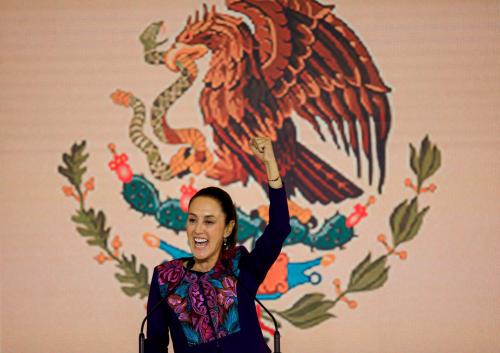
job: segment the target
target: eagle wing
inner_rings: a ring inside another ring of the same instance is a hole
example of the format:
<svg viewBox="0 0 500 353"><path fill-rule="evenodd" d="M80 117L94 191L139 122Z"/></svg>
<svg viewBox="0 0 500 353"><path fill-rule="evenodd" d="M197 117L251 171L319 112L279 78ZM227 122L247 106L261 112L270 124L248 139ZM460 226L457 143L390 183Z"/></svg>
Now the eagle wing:
<svg viewBox="0 0 500 353"><path fill-rule="evenodd" d="M285 0L269 1L247 0L225 0L229 9L242 13L250 18L255 28L254 34L258 44L259 59L263 78L276 100L281 112L288 117L294 111L310 123L323 140L326 140L321 130L320 120L326 125L336 145L340 148L340 138L347 154L352 150L356 158L358 175L361 176L360 148L368 162L368 176L371 184L373 176L373 166L372 139L374 138L380 177L378 185L380 192L385 178L385 151L391 120L391 115L387 95L390 90L384 83L369 53L357 35L341 20L332 13L333 6L325 6L314 0ZM372 133L372 124L376 132Z"/></svg>
<svg viewBox="0 0 500 353"><path fill-rule="evenodd" d="M277 155L281 156L280 163L280 169L284 175L293 167L295 159L295 129L293 124L286 124L284 115L280 113L277 101L265 83L260 66L256 60L257 46L251 32L246 26L238 26L239 32L226 52L214 53L210 67L204 79L205 85L200 96L200 105L206 124L211 125L214 131L214 142L219 146L223 146L226 151L219 151L219 158L225 159L235 178L247 182L246 170L261 183L266 183L266 175L260 161L252 155L248 142L255 136L267 136L273 141L279 140L280 144L275 145ZM229 30L223 26L225 21L233 21L233 18L220 14L217 22L213 26L218 26L221 32ZM214 172L212 176L220 179L223 174L229 175L228 171ZM235 180L229 179L223 182L228 183ZM232 159L231 155L237 156Z"/></svg>

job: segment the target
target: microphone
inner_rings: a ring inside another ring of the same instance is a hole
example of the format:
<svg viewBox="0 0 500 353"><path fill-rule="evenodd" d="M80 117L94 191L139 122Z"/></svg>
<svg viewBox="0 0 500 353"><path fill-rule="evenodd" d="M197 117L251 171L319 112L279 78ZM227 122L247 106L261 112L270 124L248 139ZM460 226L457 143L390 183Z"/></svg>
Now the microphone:
<svg viewBox="0 0 500 353"><path fill-rule="evenodd" d="M164 298L161 298L153 307L147 314L144 318L142 322L139 337L139 353L145 353L145 336L143 330L144 332L144 326L147 320L150 316L165 300Z"/></svg>
<svg viewBox="0 0 500 353"><path fill-rule="evenodd" d="M277 322L274 316L262 303L256 296L254 296L254 300L260 305L271 318L273 322L275 330L274 337L274 353L281 353L280 348L280 335ZM243 283L241 283L244 288L248 290Z"/></svg>
<svg viewBox="0 0 500 353"><path fill-rule="evenodd" d="M275 331L274 334L274 352L272 353L281 353L280 348L280 335L277 322L274 316L264 305L254 294L253 298L260 306L271 318L273 322ZM222 262L225 268L228 269L235 278L239 278L233 272L229 262L226 258ZM239 281L243 287L247 292L247 293L251 293L251 291L246 287L242 281Z"/></svg>

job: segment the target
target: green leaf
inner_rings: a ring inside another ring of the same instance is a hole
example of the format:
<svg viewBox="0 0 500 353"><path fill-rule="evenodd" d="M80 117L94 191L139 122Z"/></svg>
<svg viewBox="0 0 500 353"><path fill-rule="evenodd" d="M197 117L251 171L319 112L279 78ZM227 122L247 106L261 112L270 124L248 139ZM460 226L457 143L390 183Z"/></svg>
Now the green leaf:
<svg viewBox="0 0 500 353"><path fill-rule="evenodd" d="M420 153L418 157L418 187L420 188L425 180L434 174L439 168L441 164L441 155L440 151L436 146L432 144L428 136L426 136L421 143L420 149ZM414 163L414 150L411 153L410 163L413 164Z"/></svg>
<svg viewBox="0 0 500 353"><path fill-rule="evenodd" d="M135 276L131 274L125 275L118 273L116 273L115 276L120 282L129 282L134 280L135 278Z"/></svg>
<svg viewBox="0 0 500 353"><path fill-rule="evenodd" d="M307 329L315 326L327 320L335 317L333 314L329 313L325 313L325 314L318 316L315 317L306 321L300 322L291 322L293 325L301 329Z"/></svg>
<svg viewBox="0 0 500 353"><path fill-rule="evenodd" d="M390 224L393 237L393 242L396 243L396 239L398 239L401 232L401 223L405 213L406 213L407 203L409 201L405 200L397 206L392 213L390 217Z"/></svg>
<svg viewBox="0 0 500 353"><path fill-rule="evenodd" d="M395 246L396 246L402 242L402 240L406 238L407 234L410 231L412 223L413 224L418 212L418 201L417 197L413 198L408 206L405 210L405 212L401 220L400 227L400 231L397 236L393 237L393 242Z"/></svg>
<svg viewBox="0 0 500 353"><path fill-rule="evenodd" d="M418 156L415 148L411 143L410 146L410 154L411 152L410 165L412 170L417 177L420 173L420 169L418 160Z"/></svg>
<svg viewBox="0 0 500 353"><path fill-rule="evenodd" d="M63 154L62 159L65 166L58 166L58 172L66 178L75 188L79 189L82 181L82 178L87 169L83 164L85 163L89 156L89 154L84 153L86 145L86 141L82 141L81 144L75 143L72 145L70 154L66 153Z"/></svg>
<svg viewBox="0 0 500 353"><path fill-rule="evenodd" d="M330 300L323 300L325 294L317 293L305 294L301 299L300 299L290 308L282 312L274 311L295 326L301 328L308 328L316 325L330 318L335 317L335 316L327 311L335 305L335 302Z"/></svg>
<svg viewBox="0 0 500 353"><path fill-rule="evenodd" d="M87 244L93 246L97 246L104 249L105 247L106 249L106 244L103 240L96 237L89 239L87 239Z"/></svg>
<svg viewBox="0 0 500 353"><path fill-rule="evenodd" d="M312 306L316 305L318 303L323 299L325 295L321 293L311 293L305 295L296 302L291 308L281 313L290 316L301 316L305 310Z"/></svg>
<svg viewBox="0 0 500 353"><path fill-rule="evenodd" d="M423 156L422 161L420 168L421 173L420 174L420 183L422 184L424 180L428 178L430 169L431 169L433 161L433 155L432 150L429 146L429 148Z"/></svg>
<svg viewBox="0 0 500 353"><path fill-rule="evenodd" d="M71 177L71 172L67 169L61 166L58 167L58 172L68 179Z"/></svg>
<svg viewBox="0 0 500 353"><path fill-rule="evenodd" d="M412 218L416 216L418 206L416 197L414 197L410 202L410 203L406 209L400 224L400 231L403 233L407 231L409 224L411 224L412 220Z"/></svg>
<svg viewBox="0 0 500 353"><path fill-rule="evenodd" d="M383 255L376 260L369 264L362 273L361 273L356 281L352 281L351 278L350 284L347 289L347 292L355 292L371 290L379 288L373 285L378 283L379 277L383 275L386 270L385 266L387 257Z"/></svg>
<svg viewBox="0 0 500 353"><path fill-rule="evenodd" d="M138 295L142 298L146 297L149 291L148 272L147 268L141 263L137 270L137 261L136 256L132 254L129 260L126 255L122 255L122 258L117 267L122 270L122 273L116 273L115 276L122 285L123 292L130 296Z"/></svg>
<svg viewBox="0 0 500 353"><path fill-rule="evenodd" d="M400 242L401 243L409 241L413 239L416 235L420 229L423 222L423 219L425 215L430 208L431 207L426 207L420 212L419 212L409 230L405 236Z"/></svg>
<svg viewBox="0 0 500 353"><path fill-rule="evenodd" d="M148 279L148 271L145 265L141 263L139 273L139 277Z"/></svg>
<svg viewBox="0 0 500 353"><path fill-rule="evenodd" d="M307 321L313 319L313 318L326 313L335 305L333 301L327 300L326 300L312 306L308 308L308 310L301 315L301 318L305 321Z"/></svg>
<svg viewBox="0 0 500 353"><path fill-rule="evenodd" d="M134 287L121 287L122 291L127 295L131 297L137 294L138 293L138 289Z"/></svg>
<svg viewBox="0 0 500 353"><path fill-rule="evenodd" d="M320 301L325 297L325 294L321 293L310 293L305 295L297 301L295 305L298 307L304 307Z"/></svg>
<svg viewBox="0 0 500 353"><path fill-rule="evenodd" d="M434 146L433 149L433 156L432 163L427 176L426 178L430 177L431 176L440 168L441 164L441 153L437 146Z"/></svg>
<svg viewBox="0 0 500 353"><path fill-rule="evenodd" d="M102 248L102 249L106 249L107 242L110 234L111 228L106 228L105 223L106 220L103 211L99 211L96 216L94 209L90 208L89 210L80 210L70 218L79 225L76 229L79 234L87 238L87 242L89 245L98 246Z"/></svg>
<svg viewBox="0 0 500 353"><path fill-rule="evenodd" d="M103 212L101 211L99 211L96 218L96 225L98 229L104 229L105 227L105 216Z"/></svg>
<svg viewBox="0 0 500 353"><path fill-rule="evenodd" d="M419 163L421 173L422 171L422 167L424 164L424 160L430 148L430 142L427 134L426 137L422 140L420 148Z"/></svg>
<svg viewBox="0 0 500 353"><path fill-rule="evenodd" d="M71 215L71 220L76 223L84 223L88 218L87 213L83 210L78 210L76 214L72 216Z"/></svg>
<svg viewBox="0 0 500 353"><path fill-rule="evenodd" d="M369 290L374 290L379 288L383 286L387 280L388 278L388 272L390 268L390 266L386 267L379 277L374 280L369 286Z"/></svg>
<svg viewBox="0 0 500 353"><path fill-rule="evenodd" d="M371 253L368 253L368 254L356 267L351 273L350 281L348 287L350 287L356 282L359 280L361 275L365 272L367 268L370 264L371 257Z"/></svg>

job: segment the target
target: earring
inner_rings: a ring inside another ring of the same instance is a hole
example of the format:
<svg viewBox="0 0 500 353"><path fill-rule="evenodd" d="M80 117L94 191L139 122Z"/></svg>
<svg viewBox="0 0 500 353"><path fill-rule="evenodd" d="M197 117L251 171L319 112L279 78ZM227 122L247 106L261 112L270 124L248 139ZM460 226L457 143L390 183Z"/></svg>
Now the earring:
<svg viewBox="0 0 500 353"><path fill-rule="evenodd" d="M227 247L227 237L225 237L223 243L224 247Z"/></svg>

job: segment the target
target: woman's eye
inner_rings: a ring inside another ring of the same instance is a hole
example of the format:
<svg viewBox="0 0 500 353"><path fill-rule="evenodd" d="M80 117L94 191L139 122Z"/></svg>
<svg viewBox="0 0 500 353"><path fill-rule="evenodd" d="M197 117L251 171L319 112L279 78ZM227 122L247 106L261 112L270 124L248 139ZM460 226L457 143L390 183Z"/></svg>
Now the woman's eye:
<svg viewBox="0 0 500 353"><path fill-rule="evenodd" d="M215 222L211 221L205 221L206 224L212 224Z"/></svg>
<svg viewBox="0 0 500 353"><path fill-rule="evenodd" d="M195 221L195 219L188 219L188 223L194 223Z"/></svg>

